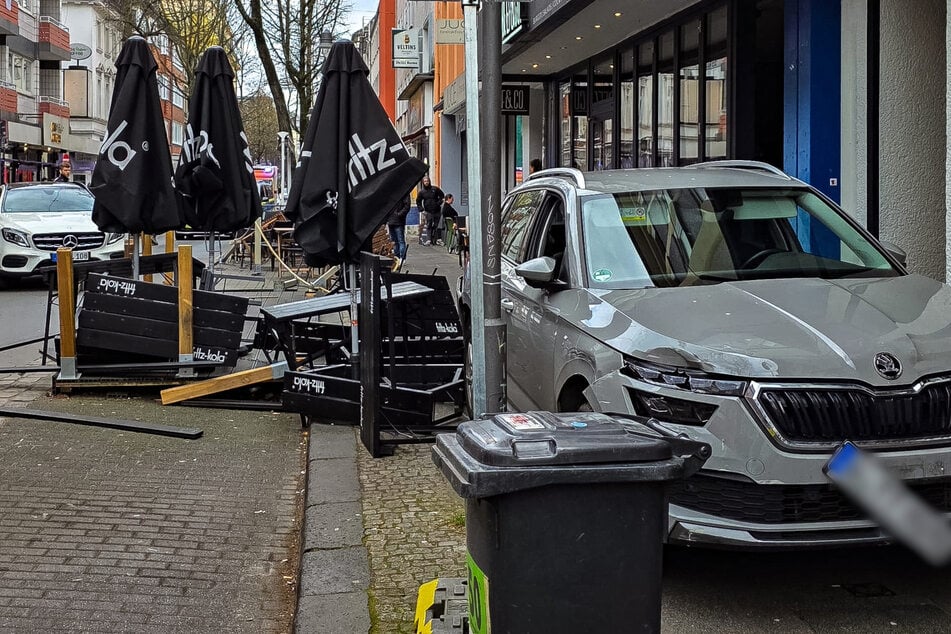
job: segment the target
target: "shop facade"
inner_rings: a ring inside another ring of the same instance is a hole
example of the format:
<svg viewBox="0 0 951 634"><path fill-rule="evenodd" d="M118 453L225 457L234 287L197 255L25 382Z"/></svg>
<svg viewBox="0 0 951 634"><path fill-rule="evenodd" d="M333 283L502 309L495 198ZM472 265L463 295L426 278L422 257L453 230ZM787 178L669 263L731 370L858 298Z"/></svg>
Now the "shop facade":
<svg viewBox="0 0 951 634"><path fill-rule="evenodd" d="M681 165L720 159L747 159L767 162L819 189L879 237L907 250L911 270L944 280L951 265L951 203L944 191L951 191L945 137L951 110L950 33L946 5L938 0L921 0L911 12L903 0L638 0L634 2L539 0L503 4L503 82L539 85L543 108L517 120L505 117L503 190L516 185L531 159L540 156L544 167L565 166L586 170Z"/></svg>

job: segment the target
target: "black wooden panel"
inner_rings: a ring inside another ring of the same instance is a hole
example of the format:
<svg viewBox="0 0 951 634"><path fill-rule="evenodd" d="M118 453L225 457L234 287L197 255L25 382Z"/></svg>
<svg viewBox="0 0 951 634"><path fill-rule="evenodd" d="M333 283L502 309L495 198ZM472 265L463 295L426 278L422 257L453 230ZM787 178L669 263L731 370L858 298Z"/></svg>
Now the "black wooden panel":
<svg viewBox="0 0 951 634"><path fill-rule="evenodd" d="M177 304L178 291L176 287L128 279L96 274L92 274L87 281L86 288L87 293L96 293L139 298L150 300ZM211 292L194 290L193 295L193 304L196 309L200 308L234 313L244 315L247 311L249 303L249 298L233 296Z"/></svg>
<svg viewBox="0 0 951 634"><path fill-rule="evenodd" d="M139 317L147 317L155 320L177 323L178 319L177 304L147 300L138 298L91 293L84 296L83 310ZM196 327L202 327L238 331L243 330L244 317L234 313L202 309L195 309L193 313L193 322Z"/></svg>
<svg viewBox="0 0 951 634"><path fill-rule="evenodd" d="M152 338L164 339L174 342L178 342L178 324L140 317L127 316L82 310L79 314L79 329L89 328L95 330L110 331ZM195 344L219 348L236 349L240 345L241 332L202 328L194 328L193 337Z"/></svg>
<svg viewBox="0 0 951 634"><path fill-rule="evenodd" d="M129 334L98 330L88 328L77 330L77 344L84 347L125 352L132 352L141 355L178 361L178 345L176 341L156 339ZM193 351L194 360L201 361L217 361L223 365L234 366L237 359L237 351L211 346L195 345Z"/></svg>
<svg viewBox="0 0 951 634"><path fill-rule="evenodd" d="M129 334L97 330L89 328L79 328L77 334L77 344L81 346L126 352L133 352L139 354L168 359L178 359L178 342L162 339L157 339Z"/></svg>

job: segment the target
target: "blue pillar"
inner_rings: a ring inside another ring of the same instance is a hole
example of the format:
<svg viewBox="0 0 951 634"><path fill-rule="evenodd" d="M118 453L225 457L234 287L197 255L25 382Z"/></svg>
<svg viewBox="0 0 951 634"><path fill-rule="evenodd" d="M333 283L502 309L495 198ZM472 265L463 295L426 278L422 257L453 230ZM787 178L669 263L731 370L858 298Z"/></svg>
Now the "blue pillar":
<svg viewBox="0 0 951 634"><path fill-rule="evenodd" d="M840 202L840 99L841 53L840 49L841 11L840 0L785 0L784 95L784 171L810 184L836 202ZM797 223L797 230L803 247L816 255L839 258L839 241L823 226L810 226L809 216L801 216Z"/></svg>

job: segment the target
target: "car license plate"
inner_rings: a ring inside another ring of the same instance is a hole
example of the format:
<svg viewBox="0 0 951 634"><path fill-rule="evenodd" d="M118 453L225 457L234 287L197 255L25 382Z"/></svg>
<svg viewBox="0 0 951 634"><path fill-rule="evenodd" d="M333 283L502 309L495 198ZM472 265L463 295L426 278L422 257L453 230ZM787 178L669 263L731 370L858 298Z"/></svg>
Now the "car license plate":
<svg viewBox="0 0 951 634"><path fill-rule="evenodd" d="M951 526L946 518L929 506L875 457L864 452L851 442L846 442L837 449L822 470L849 499L863 510L893 536L933 565L941 565L951 560Z"/></svg>
<svg viewBox="0 0 951 634"><path fill-rule="evenodd" d="M90 251L72 251L72 258L74 262L81 261L90 261ZM55 263L57 260L57 253L53 252L51 255L51 260Z"/></svg>

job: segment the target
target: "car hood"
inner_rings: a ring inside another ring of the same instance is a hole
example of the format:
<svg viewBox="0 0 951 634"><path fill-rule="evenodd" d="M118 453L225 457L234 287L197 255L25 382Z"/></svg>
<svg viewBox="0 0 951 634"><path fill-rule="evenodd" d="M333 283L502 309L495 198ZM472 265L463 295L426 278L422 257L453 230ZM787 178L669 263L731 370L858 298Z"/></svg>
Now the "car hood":
<svg viewBox="0 0 951 634"><path fill-rule="evenodd" d="M811 278L735 282L695 287L614 291L590 290L592 318L585 321L583 328L611 347L643 359L737 376L804 379L857 380L874 385L889 386L910 383L923 376L951 370L951 287L917 274L892 278L823 280ZM902 363L902 375L891 382L877 374L873 359L878 352L889 352Z"/></svg>
<svg viewBox="0 0 951 634"><path fill-rule="evenodd" d="M31 234L36 233L92 232L99 232L98 228L92 220L90 212L67 212L63 213L5 213L0 216L0 226L21 230Z"/></svg>

